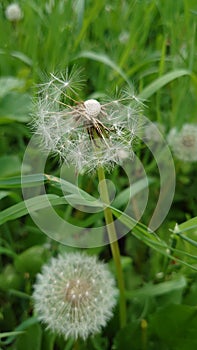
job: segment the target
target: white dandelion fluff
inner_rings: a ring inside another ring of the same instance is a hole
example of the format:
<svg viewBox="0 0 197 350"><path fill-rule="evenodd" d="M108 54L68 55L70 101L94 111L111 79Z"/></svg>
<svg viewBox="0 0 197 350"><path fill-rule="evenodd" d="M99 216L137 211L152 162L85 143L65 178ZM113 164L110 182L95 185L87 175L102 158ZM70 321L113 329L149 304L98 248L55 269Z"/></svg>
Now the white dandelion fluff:
<svg viewBox="0 0 197 350"><path fill-rule="evenodd" d="M41 91L35 115L32 122L33 129L39 137L42 149L58 156L69 165L74 165L79 172L92 171L102 165L109 170L116 164L122 164L123 160L122 154L133 157L133 140L137 135L140 124L139 112L134 106L137 102L134 96L130 97L125 95L113 101L101 102L95 99L89 99L79 102L75 100L78 98L78 93L82 88L77 71L73 70L70 75L68 73L59 75L51 74L51 78L49 82L41 85Z"/></svg>
<svg viewBox="0 0 197 350"><path fill-rule="evenodd" d="M115 286L115 280L105 264L98 261L95 256L90 256L77 252L58 256L57 258L52 258L49 264L44 265L41 274L38 274L37 281L34 286L34 291L33 296L35 308L39 318L42 322L46 324L47 328L61 335L65 338L71 337L76 339L79 337L85 339L90 335L98 332L105 326L107 322L113 315L112 311L115 306L118 292Z"/></svg>
<svg viewBox="0 0 197 350"><path fill-rule="evenodd" d="M17 3L12 3L6 7L5 14L6 17L9 21L14 22L20 21L23 17L23 15L22 11L20 7Z"/></svg>
<svg viewBox="0 0 197 350"><path fill-rule="evenodd" d="M168 135L168 140L169 144L171 147L174 154L177 158L181 160L190 162L195 161L197 161L197 124L184 124L181 130L177 130L176 128L171 129Z"/></svg>

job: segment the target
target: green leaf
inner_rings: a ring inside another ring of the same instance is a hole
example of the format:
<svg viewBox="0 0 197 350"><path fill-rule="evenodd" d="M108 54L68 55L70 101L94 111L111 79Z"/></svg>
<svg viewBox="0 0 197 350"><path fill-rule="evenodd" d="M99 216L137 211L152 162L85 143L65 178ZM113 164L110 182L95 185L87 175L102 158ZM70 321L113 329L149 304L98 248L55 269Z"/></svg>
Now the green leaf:
<svg viewBox="0 0 197 350"><path fill-rule="evenodd" d="M169 83L176 79L185 75L191 75L191 73L189 70L183 69L178 69L163 75L164 76L158 78L142 90L142 92L137 96L141 99L147 99L164 86Z"/></svg>
<svg viewBox="0 0 197 350"><path fill-rule="evenodd" d="M110 207L114 215L118 218L118 220L131 230L132 230L132 234L137 238L139 239L152 248L165 255L168 255L167 251L168 245L162 240L153 232L149 230L146 226L139 222L138 222L134 219L123 212L111 206Z"/></svg>
<svg viewBox="0 0 197 350"><path fill-rule="evenodd" d="M84 204L92 206L102 206L101 202L77 186L65 180L51 175L43 174L35 174L31 175L26 175L21 177L3 178L0 179L0 188L14 188L23 187L21 188L32 187L42 185L45 183L49 183L51 185L64 192L71 193L70 199L73 203Z"/></svg>
<svg viewBox="0 0 197 350"><path fill-rule="evenodd" d="M141 296L152 297L159 296L167 293L171 293L173 291L183 289L187 286L187 282L184 276L180 276L180 277L170 281L166 281L158 284L152 284L154 283L146 284L143 288L142 286L139 290L135 290L130 292L126 292L127 298L132 299L132 298L137 296L137 297Z"/></svg>
<svg viewBox="0 0 197 350"><path fill-rule="evenodd" d="M127 326L122 329L120 329L117 333L115 337L113 347L111 348L118 350L127 350L125 349L139 350L144 349L143 345L142 334L140 325L139 321L134 322L134 321L127 324ZM131 346L132 343L132 348Z"/></svg>
<svg viewBox="0 0 197 350"><path fill-rule="evenodd" d="M48 253L46 249L43 245L35 245L25 250L20 254L16 256L14 263L14 265L16 269L16 271L21 273L24 275L27 271L31 276L34 275L40 271L42 265L47 261L48 257Z"/></svg>
<svg viewBox="0 0 197 350"><path fill-rule="evenodd" d="M0 191L0 200L10 195L10 192L8 191Z"/></svg>
<svg viewBox="0 0 197 350"><path fill-rule="evenodd" d="M147 182L147 178L142 178L144 179L141 179L136 182L129 187L125 189L119 194L117 196L113 202L113 206L117 208L121 207L123 205L127 204L131 198L135 196L135 195L149 186L154 180L149 178Z"/></svg>
<svg viewBox="0 0 197 350"><path fill-rule="evenodd" d="M23 216L27 214L28 214L28 210L34 211L48 207L51 204L56 205L65 204L66 202L65 197L60 197L56 195L43 195L28 199L25 201L16 204L4 210L0 213L0 225L6 222ZM28 207L28 208L27 210L26 203Z"/></svg>
<svg viewBox="0 0 197 350"><path fill-rule="evenodd" d="M191 249L191 244L194 248L197 248L197 242L196 238L197 228L197 217L195 217L193 218L188 220L180 225L176 224L174 231L173 229L173 233L172 237L175 239L179 238L179 243L181 240L187 242L189 245L190 243L190 247L189 249L190 253L192 253ZM194 254L196 254L196 249L194 250ZM185 234L182 233L184 232Z"/></svg>
<svg viewBox="0 0 197 350"><path fill-rule="evenodd" d="M131 82L129 80L127 76L120 67L105 54L93 52L94 51L83 51L75 58L87 58L92 60L97 61L106 65L113 69L116 73L117 73L127 82L129 86L131 86Z"/></svg>
<svg viewBox="0 0 197 350"><path fill-rule="evenodd" d="M29 66L32 66L32 60L27 56L23 53L18 51L13 51L12 53L11 51L11 56L12 56L18 59L22 62Z"/></svg>
<svg viewBox="0 0 197 350"><path fill-rule="evenodd" d="M50 175L40 174L36 174L34 175L26 175L22 177L16 177L5 179L4 178L0 179L0 188L13 188L22 187L24 188L37 186L45 184L43 183L48 183L53 186L59 189L64 192L67 192L72 194L63 197L68 200L70 205L81 205L93 207L102 207L103 205L98 199L92 196L83 190L69 182L59 178ZM59 203L62 204L64 203Z"/></svg>
<svg viewBox="0 0 197 350"><path fill-rule="evenodd" d="M156 337L160 339L169 346L169 349L180 350L197 349L197 339L196 335L197 323L197 308L185 305L169 305L164 308L157 311L151 318L149 326L151 329L153 339Z"/></svg>
<svg viewBox="0 0 197 350"><path fill-rule="evenodd" d="M16 350L39 350L41 349L42 332L40 324L36 323L27 329L25 333L19 336L16 341Z"/></svg>
<svg viewBox="0 0 197 350"><path fill-rule="evenodd" d="M12 176L13 175L20 173L21 169L21 163L19 157L15 155L10 155L6 156L6 155L0 157L0 177Z"/></svg>
<svg viewBox="0 0 197 350"><path fill-rule="evenodd" d="M3 77L1 78L0 79L0 98L2 98L6 95L11 91L15 89L18 89L23 87L24 85L24 80L19 79L14 77Z"/></svg>
<svg viewBox="0 0 197 350"><path fill-rule="evenodd" d="M13 251L10 249L3 247L0 246L0 254L4 254L10 257L14 257L13 258L17 256L17 254Z"/></svg>
<svg viewBox="0 0 197 350"><path fill-rule="evenodd" d="M21 176L12 177L8 178L0 178L0 188L20 188L22 184L22 187L32 187L37 186L48 180L48 179L47 175L41 174L32 174L34 175L29 175L23 176L21 179Z"/></svg>
<svg viewBox="0 0 197 350"><path fill-rule="evenodd" d="M16 204L4 210L0 213L0 225L8 221L16 219L25 215L30 211L32 212L35 211L45 208L49 207L51 205L57 205L68 204L77 205L81 206L82 205L94 207L99 207L103 205L98 201L94 199L94 202L93 199L89 200L88 193L87 195L88 199L85 198L80 195L69 195L61 197L58 196L53 194L48 194L50 195L45 194L45 195L36 196Z"/></svg>
<svg viewBox="0 0 197 350"><path fill-rule="evenodd" d="M147 245L158 252L174 260L178 261L191 268L195 270L197 270L196 266L191 264L184 261L185 257L191 258L196 264L197 256L191 254L186 252L185 250L175 249L170 246L164 241L157 236L154 232L149 230L146 226L124 213L117 209L111 206L110 207L114 215L118 218L118 220L131 230L132 235L139 239ZM174 252L175 256L172 256Z"/></svg>
<svg viewBox="0 0 197 350"><path fill-rule="evenodd" d="M8 332L0 333L0 339L9 337L10 336L14 336L15 337L16 336L25 333L22 331L14 331L12 332Z"/></svg>
<svg viewBox="0 0 197 350"><path fill-rule="evenodd" d="M188 220L185 222L179 225L178 226L178 227L180 231L181 232L195 228L197 228L197 216L193 218Z"/></svg>
<svg viewBox="0 0 197 350"><path fill-rule="evenodd" d="M31 98L29 94L25 93L10 92L10 93L5 96L4 97L1 101L0 104L0 124L8 123L16 121L19 122L27 122L31 119L29 115L32 109L32 102Z"/></svg>
<svg viewBox="0 0 197 350"><path fill-rule="evenodd" d="M2 343L6 345L8 345L12 343L18 334L17 335L14 333L18 332L16 333L23 331L24 331L33 325L38 323L38 321L36 317L32 317L30 318L29 318L20 324L20 325L15 328L14 332L10 332L12 333L6 340L1 342ZM30 348L27 347L25 350ZM22 350L21 348L20 350Z"/></svg>
<svg viewBox="0 0 197 350"><path fill-rule="evenodd" d="M43 331L42 340L42 350L54 350L54 346L56 335L50 331L46 330Z"/></svg>

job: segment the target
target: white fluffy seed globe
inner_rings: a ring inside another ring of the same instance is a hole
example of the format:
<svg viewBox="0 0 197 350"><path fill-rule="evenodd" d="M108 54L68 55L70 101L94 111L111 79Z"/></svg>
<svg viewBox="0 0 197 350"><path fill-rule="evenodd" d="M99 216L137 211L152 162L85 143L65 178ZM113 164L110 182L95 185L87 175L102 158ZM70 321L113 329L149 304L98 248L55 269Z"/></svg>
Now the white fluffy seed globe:
<svg viewBox="0 0 197 350"><path fill-rule="evenodd" d="M33 295L35 310L40 320L46 324L47 328L63 336L67 339L69 337L77 339L78 338L86 339L89 335L97 333L104 327L113 314L113 308L116 303L118 291L115 285L115 281L113 276L108 269L107 265L97 260L96 256L90 256L76 252L58 256L57 258L52 258L49 264L44 265L42 273L38 275L37 280L34 286L34 291Z"/></svg>

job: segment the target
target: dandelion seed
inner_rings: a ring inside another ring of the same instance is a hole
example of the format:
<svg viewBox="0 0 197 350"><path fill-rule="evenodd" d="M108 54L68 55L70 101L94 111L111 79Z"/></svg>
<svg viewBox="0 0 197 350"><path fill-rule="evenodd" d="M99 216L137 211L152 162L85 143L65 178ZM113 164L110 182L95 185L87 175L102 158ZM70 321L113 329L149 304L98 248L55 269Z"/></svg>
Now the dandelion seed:
<svg viewBox="0 0 197 350"><path fill-rule="evenodd" d="M86 255L79 253L70 253L53 258L50 263L43 266L42 273L37 276L37 282L35 283L33 297L36 311L40 320L46 324L47 328L57 333L62 335L66 338L71 337L76 338L80 337L85 339L90 335L98 332L105 326L107 322L113 315L112 311L115 306L118 292L116 288L114 279L104 263L97 261L96 257ZM102 285L102 294L100 288Z"/></svg>
<svg viewBox="0 0 197 350"><path fill-rule="evenodd" d="M20 7L17 3L12 3L6 7L5 14L6 17L9 21L14 22L20 21L23 17L23 15L22 11Z"/></svg>
<svg viewBox="0 0 197 350"><path fill-rule="evenodd" d="M88 99L84 101L77 101L79 92L82 87L82 82L79 81L80 74L73 69L70 75L66 70L66 76L51 74L52 79L48 82L40 85L40 96L37 106L37 111L32 122L32 128L39 137L41 147L48 152L59 156L67 165L74 165L79 172L95 171L99 166L103 166L108 170L112 169L115 164L122 164L126 155L131 159L133 155L133 140L138 134L140 123L139 111L136 108L137 100L132 96L124 95L115 100L102 102L94 99Z"/></svg>
<svg viewBox="0 0 197 350"><path fill-rule="evenodd" d="M184 124L181 130L180 131L175 128L171 129L171 130L168 136L168 140L169 144L171 147L174 154L177 158L181 160L190 162L195 161L197 161L197 124Z"/></svg>

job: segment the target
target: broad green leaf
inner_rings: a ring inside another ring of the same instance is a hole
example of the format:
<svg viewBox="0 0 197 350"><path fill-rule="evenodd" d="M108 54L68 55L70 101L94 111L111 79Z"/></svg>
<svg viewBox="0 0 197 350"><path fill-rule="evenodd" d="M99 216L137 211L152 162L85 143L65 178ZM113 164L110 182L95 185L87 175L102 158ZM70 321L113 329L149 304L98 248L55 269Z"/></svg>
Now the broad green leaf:
<svg viewBox="0 0 197 350"><path fill-rule="evenodd" d="M24 283L24 277L16 271L15 266L14 268L13 264L7 264L2 271L2 272L0 275L0 290L4 291L2 292L7 292L11 290L9 289L14 289L18 290L21 289Z"/></svg>
<svg viewBox="0 0 197 350"><path fill-rule="evenodd" d="M24 81L20 79L13 77L3 77L1 78L0 79L0 98L4 97L6 95L11 91L15 89L18 89L23 87L24 85Z"/></svg>
<svg viewBox="0 0 197 350"><path fill-rule="evenodd" d="M183 69L178 69L163 75L164 76L158 78L142 90L140 94L137 96L141 99L147 99L164 86L169 83L176 79L185 75L191 75L191 73L189 70Z"/></svg>
<svg viewBox="0 0 197 350"><path fill-rule="evenodd" d="M126 326L118 331L113 341L114 341L113 346L112 348L118 350L124 350L128 349L129 350L144 350L143 341L142 330L140 326L140 322L138 321L132 321L134 322L129 322Z"/></svg>
<svg viewBox="0 0 197 350"><path fill-rule="evenodd" d="M16 338L16 350L37 350L41 350L42 331L40 324L36 323L26 329L25 333Z"/></svg>
<svg viewBox="0 0 197 350"><path fill-rule="evenodd" d="M10 93L5 96L4 97L0 102L0 124L15 122L15 121L20 122L29 122L30 118L30 113L32 109L32 100L29 94L25 93L10 92Z"/></svg>
<svg viewBox="0 0 197 350"><path fill-rule="evenodd" d="M44 330L42 336L42 350L54 350L54 346L56 335L53 333L47 330Z"/></svg>
<svg viewBox="0 0 197 350"><path fill-rule="evenodd" d="M23 273L24 275L27 271L31 276L34 275L40 271L42 265L47 261L48 257L48 252L44 246L42 245L35 245L25 250L15 258L14 262L14 266L15 266L17 272Z"/></svg>
<svg viewBox="0 0 197 350"><path fill-rule="evenodd" d="M174 305L172 304L158 310L151 318L149 324L150 329L149 330L152 334L153 338L156 337L162 340L166 344L168 345L169 349L178 350L182 350L197 349L197 339L196 335L197 323L197 311L196 306L192 307L187 305Z"/></svg>

